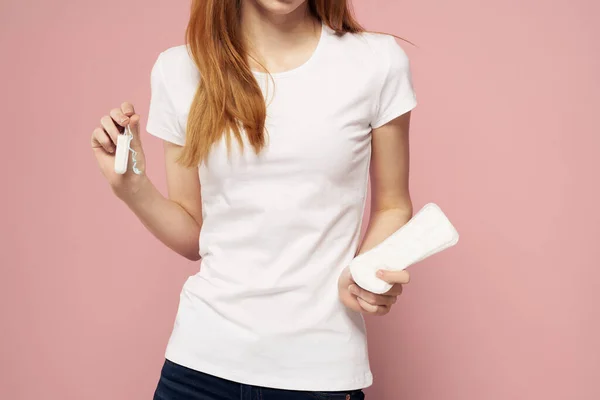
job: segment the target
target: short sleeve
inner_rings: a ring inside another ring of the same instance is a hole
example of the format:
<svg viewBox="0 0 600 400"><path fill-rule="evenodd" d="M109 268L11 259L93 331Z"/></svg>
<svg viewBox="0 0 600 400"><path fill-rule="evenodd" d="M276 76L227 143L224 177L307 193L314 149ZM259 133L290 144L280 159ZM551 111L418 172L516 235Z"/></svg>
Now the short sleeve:
<svg viewBox="0 0 600 400"><path fill-rule="evenodd" d="M381 50L384 54L379 58L384 66L382 84L377 95L377 99L376 110L371 125L372 128L377 128L383 125L397 117L413 109L416 105L416 95L414 91L413 86L409 60L405 52L396 41L394 37L388 35L385 39L385 44Z"/></svg>
<svg viewBox="0 0 600 400"><path fill-rule="evenodd" d="M165 140L178 145L183 146L185 142L185 132L180 125L175 110L172 100L169 95L162 66L164 53L160 53L151 71L151 96L146 129L148 133Z"/></svg>

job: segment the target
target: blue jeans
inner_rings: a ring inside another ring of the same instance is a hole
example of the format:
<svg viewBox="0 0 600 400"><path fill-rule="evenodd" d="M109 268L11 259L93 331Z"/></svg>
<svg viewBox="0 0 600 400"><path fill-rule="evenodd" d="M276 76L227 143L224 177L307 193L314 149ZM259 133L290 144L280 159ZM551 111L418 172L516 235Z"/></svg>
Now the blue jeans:
<svg viewBox="0 0 600 400"><path fill-rule="evenodd" d="M356 390L325 392L303 391L276 389L242 384L217 377L182 366L166 359L161 371L160 378L152 400L364 400L365 396L362 390Z"/></svg>

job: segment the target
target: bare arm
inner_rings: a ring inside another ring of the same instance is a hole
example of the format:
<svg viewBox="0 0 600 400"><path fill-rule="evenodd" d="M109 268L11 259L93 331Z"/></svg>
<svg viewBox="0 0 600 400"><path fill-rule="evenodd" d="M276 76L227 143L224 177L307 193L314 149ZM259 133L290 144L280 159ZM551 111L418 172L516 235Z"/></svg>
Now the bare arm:
<svg viewBox="0 0 600 400"><path fill-rule="evenodd" d="M136 191L123 199L129 207L152 234L172 250L191 260L199 260L199 235L202 222L202 214L200 188L197 168L187 168L175 162L183 147L164 141L164 147L168 192L168 198L165 198L145 175L142 179Z"/></svg>
<svg viewBox="0 0 600 400"><path fill-rule="evenodd" d="M412 218L413 209L409 191L409 130L411 113L407 112L384 125L372 131L371 184L371 209L369 226L357 254L363 253L380 243Z"/></svg>
<svg viewBox="0 0 600 400"><path fill-rule="evenodd" d="M371 209L370 220L363 241L357 251L356 255L366 252L384 240L411 219L413 210L409 192L409 144L408 137L411 112L407 112L384 125L372 130L371 185ZM352 279L350 271L346 267L338 282L338 288L342 303L352 310L373 315L386 315L402 291L402 285L409 282L409 275L407 271L386 271L378 277L394 285L387 293L380 295L369 292L359 287Z"/></svg>

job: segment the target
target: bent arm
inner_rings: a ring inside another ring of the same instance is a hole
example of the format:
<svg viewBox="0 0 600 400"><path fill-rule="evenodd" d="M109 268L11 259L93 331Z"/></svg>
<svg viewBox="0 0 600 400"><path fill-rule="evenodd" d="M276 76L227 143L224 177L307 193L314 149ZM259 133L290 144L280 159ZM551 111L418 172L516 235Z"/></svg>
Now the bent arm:
<svg viewBox="0 0 600 400"><path fill-rule="evenodd" d="M164 145L168 194L168 199L160 193L146 175L137 190L123 200L149 231L158 239L168 247L183 256L191 260L199 260L199 236L202 223L202 212L200 186L197 168L189 168L179 165L176 161L183 147L164 141Z"/></svg>
<svg viewBox="0 0 600 400"><path fill-rule="evenodd" d="M371 208L369 224L362 243L357 252L358 255L376 246L409 221L413 213L413 209L409 191L409 130L411 113L407 112L384 125L372 130L372 152L370 169L371 175Z"/></svg>

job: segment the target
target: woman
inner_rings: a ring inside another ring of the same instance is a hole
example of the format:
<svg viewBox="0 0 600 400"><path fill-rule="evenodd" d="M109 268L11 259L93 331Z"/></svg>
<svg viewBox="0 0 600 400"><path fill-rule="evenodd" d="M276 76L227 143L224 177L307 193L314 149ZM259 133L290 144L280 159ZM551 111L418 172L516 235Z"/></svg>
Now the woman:
<svg viewBox="0 0 600 400"><path fill-rule="evenodd" d="M408 188L408 139L410 111L416 105L407 57L391 35L364 32L352 17L345 0L195 0L192 5L186 44L161 52L151 72L152 93L146 131L164 140L168 198L160 194L144 172L146 163L139 136L140 117L128 102L101 119L101 127L94 131L92 145L99 164L116 195L125 202L152 234L173 250L192 260L202 260L200 271L185 282L155 397L162 400L205 399L364 399L362 389L372 384L363 314L385 315L408 282L408 272L383 272L381 278L395 285L387 294L377 295L358 288L346 268L354 255L369 250L407 222L413 214ZM113 168L116 137L128 125L133 133L132 149L137 151L137 167L142 173L115 174ZM371 220L362 244L358 243L370 167L372 175Z"/></svg>

